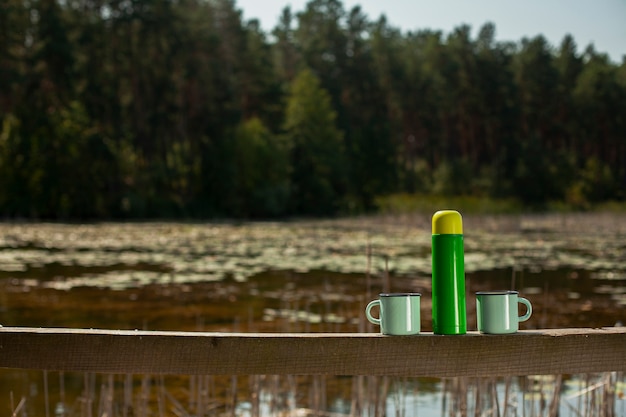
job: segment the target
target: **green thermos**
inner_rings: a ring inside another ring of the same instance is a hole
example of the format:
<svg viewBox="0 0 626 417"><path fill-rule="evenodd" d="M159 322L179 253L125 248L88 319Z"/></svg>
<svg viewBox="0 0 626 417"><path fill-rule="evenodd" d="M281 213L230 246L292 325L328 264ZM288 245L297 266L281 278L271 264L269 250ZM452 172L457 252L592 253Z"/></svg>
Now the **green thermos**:
<svg viewBox="0 0 626 417"><path fill-rule="evenodd" d="M432 308L433 330L434 334L451 335L458 335L465 334L467 330L464 257L462 218L459 212L452 210L443 210L435 213L432 218Z"/></svg>

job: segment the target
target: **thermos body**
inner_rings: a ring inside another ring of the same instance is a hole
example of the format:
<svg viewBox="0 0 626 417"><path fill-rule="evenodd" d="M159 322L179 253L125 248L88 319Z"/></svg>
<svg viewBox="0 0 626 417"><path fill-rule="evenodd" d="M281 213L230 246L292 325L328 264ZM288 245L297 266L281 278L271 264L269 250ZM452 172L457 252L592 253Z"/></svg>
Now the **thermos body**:
<svg viewBox="0 0 626 417"><path fill-rule="evenodd" d="M464 251L461 216L458 212L450 210L436 212L433 218L432 255L432 310L433 330L434 334L451 335L458 335L467 333L465 280L464 263Z"/></svg>

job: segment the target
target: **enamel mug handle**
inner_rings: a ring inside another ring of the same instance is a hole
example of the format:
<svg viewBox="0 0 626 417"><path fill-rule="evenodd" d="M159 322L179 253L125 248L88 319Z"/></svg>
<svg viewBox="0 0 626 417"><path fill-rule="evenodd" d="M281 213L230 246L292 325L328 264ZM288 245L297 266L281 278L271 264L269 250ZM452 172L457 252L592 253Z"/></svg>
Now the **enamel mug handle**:
<svg viewBox="0 0 626 417"><path fill-rule="evenodd" d="M373 317L371 314L371 310L373 307L378 305L380 308L380 300L372 300L367 306L365 310L366 316L369 321L374 324L379 325L381 321L380 318Z"/></svg>
<svg viewBox="0 0 626 417"><path fill-rule="evenodd" d="M518 302L525 305L527 309L526 313L522 316L518 318L518 321L521 322L525 321L529 319L532 313L532 306L530 302L530 301L525 298L519 296L518 301Z"/></svg>

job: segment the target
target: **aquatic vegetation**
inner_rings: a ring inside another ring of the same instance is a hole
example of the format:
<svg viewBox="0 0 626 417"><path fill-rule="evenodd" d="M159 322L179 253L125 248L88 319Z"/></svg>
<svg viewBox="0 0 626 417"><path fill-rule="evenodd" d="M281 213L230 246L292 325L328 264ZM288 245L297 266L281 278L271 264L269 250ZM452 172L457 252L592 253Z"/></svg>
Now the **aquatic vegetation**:
<svg viewBox="0 0 626 417"><path fill-rule="evenodd" d="M51 281L47 286L68 289L75 286L88 286L124 288L150 283L193 282L227 279L242 281L268 270L289 270L303 273L318 270L346 273L390 273L394 275L428 275L430 271L430 228L421 221L393 223L373 219L271 223L112 223L79 225L67 224L0 224L0 278L33 278ZM513 216L517 221L512 228L511 218L495 217L490 220L469 217L466 221L466 272L510 269L539 271L566 268L591 271L600 279L624 280L625 275L626 253L624 220L611 221L599 219L596 229L591 224L581 231L582 220L563 216L555 218ZM604 223L616 225L611 228Z"/></svg>

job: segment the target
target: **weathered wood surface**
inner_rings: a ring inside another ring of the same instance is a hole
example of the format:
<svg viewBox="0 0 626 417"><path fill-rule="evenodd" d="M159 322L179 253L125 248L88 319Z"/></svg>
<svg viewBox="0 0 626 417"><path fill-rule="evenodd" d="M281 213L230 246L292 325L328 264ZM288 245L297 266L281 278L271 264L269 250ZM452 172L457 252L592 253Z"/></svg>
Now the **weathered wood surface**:
<svg viewBox="0 0 626 417"><path fill-rule="evenodd" d="M598 329L559 329L536 331L524 331L511 335L481 335L473 331L463 336L440 336L427 333L416 336L385 336L363 333L295 334L257 333L224 333L104 330L0 327L0 367L28 369L112 373L201 375L243 375L262 374L430 376L434 377L563 374L611 371L626 371L626 327Z"/></svg>

